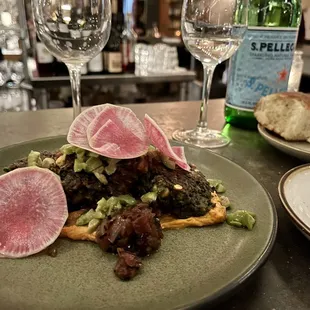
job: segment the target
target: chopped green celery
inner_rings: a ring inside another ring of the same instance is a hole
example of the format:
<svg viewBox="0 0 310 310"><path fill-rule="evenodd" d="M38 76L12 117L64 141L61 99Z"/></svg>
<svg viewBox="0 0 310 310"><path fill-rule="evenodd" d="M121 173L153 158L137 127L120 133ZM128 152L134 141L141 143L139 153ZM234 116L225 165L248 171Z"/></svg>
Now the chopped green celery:
<svg viewBox="0 0 310 310"><path fill-rule="evenodd" d="M256 221L256 216L254 213L246 211L247 210L238 210L233 213L227 215L227 219L226 220L228 224L234 226L238 227L242 227L252 230Z"/></svg>
<svg viewBox="0 0 310 310"><path fill-rule="evenodd" d="M64 166L66 159L66 154L64 154L60 156L56 159L56 164L59 168L60 167Z"/></svg>
<svg viewBox="0 0 310 310"><path fill-rule="evenodd" d="M55 164L55 160L52 158L45 158L42 163L42 168L46 168L48 169L53 165Z"/></svg>
<svg viewBox="0 0 310 310"><path fill-rule="evenodd" d="M157 197L157 193L153 192L149 192L141 196L141 201L146 203L150 203L154 201L156 201Z"/></svg>
<svg viewBox="0 0 310 310"><path fill-rule="evenodd" d="M223 184L222 180L216 179L207 179L208 183L209 181L210 186L214 187L217 192L219 193L223 193L227 190L226 189Z"/></svg>
<svg viewBox="0 0 310 310"><path fill-rule="evenodd" d="M96 214L94 214L94 218L102 219L112 215L124 208L124 207L129 206L133 206L136 204L136 200L132 197L129 195L121 195L118 197L111 196L113 197L111 197L107 200L103 198L97 202Z"/></svg>
<svg viewBox="0 0 310 310"><path fill-rule="evenodd" d="M236 221L234 221L232 220L229 224L233 226L240 227L242 227L242 224L240 222Z"/></svg>
<svg viewBox="0 0 310 310"><path fill-rule="evenodd" d="M70 144L66 144L64 145L60 148L60 152L63 154L68 155L75 153L76 153L77 149L78 149L77 147Z"/></svg>
<svg viewBox="0 0 310 310"><path fill-rule="evenodd" d="M174 170L176 166L175 162L167 156L163 154L160 154L161 160L164 165L169 169L170 169Z"/></svg>
<svg viewBox="0 0 310 310"><path fill-rule="evenodd" d="M108 166L105 167L105 171L108 175L112 175L116 170L117 168L116 164L121 160L115 159L107 159L108 163Z"/></svg>
<svg viewBox="0 0 310 310"><path fill-rule="evenodd" d="M152 145L150 145L148 149L148 152L151 152L156 150L156 148Z"/></svg>
<svg viewBox="0 0 310 310"><path fill-rule="evenodd" d="M101 173L97 172L94 172L94 174L96 177L102 184L107 185L108 183L108 181L105 175Z"/></svg>
<svg viewBox="0 0 310 310"><path fill-rule="evenodd" d="M92 172L99 168L103 166L103 165L102 161L99 158L91 157L87 159L86 163L87 167L86 170L88 172Z"/></svg>
<svg viewBox="0 0 310 310"><path fill-rule="evenodd" d="M91 221L95 219L99 221L103 219L105 217L102 212L96 210L95 212L93 209L90 209L89 211L83 214L77 219L76 224L78 226L83 226L89 224Z"/></svg>
<svg viewBox="0 0 310 310"><path fill-rule="evenodd" d="M218 185L223 183L222 180L216 179L207 179L207 180L212 187L217 187Z"/></svg>
<svg viewBox="0 0 310 310"><path fill-rule="evenodd" d="M152 192L156 193L157 194L161 197L163 198L168 197L170 192L169 188L163 187L159 187L155 184L152 188Z"/></svg>
<svg viewBox="0 0 310 310"><path fill-rule="evenodd" d="M115 211L121 210L122 209L122 205L120 203L119 199L116 197L111 196L106 202L101 203L101 207L100 210L102 213L104 217L110 216L111 215L115 213Z"/></svg>
<svg viewBox="0 0 310 310"><path fill-rule="evenodd" d="M121 195L117 197L122 205L124 204L130 206L134 206L136 203L135 197L134 199L131 195Z"/></svg>
<svg viewBox="0 0 310 310"><path fill-rule="evenodd" d="M161 191L157 188L159 187L155 184L152 188L152 192L160 193L159 192Z"/></svg>
<svg viewBox="0 0 310 310"><path fill-rule="evenodd" d="M118 198L113 196L109 198L106 203L107 209L106 214L107 216L111 216L113 214L117 211L121 210L122 208L122 206Z"/></svg>
<svg viewBox="0 0 310 310"><path fill-rule="evenodd" d="M74 146L70 144L65 144L60 148L60 152L61 152L65 155L70 155L75 153L77 157L80 161L84 161L84 157L86 152L84 149Z"/></svg>
<svg viewBox="0 0 310 310"><path fill-rule="evenodd" d="M122 210L122 206L120 202L116 202L118 203L113 206L114 207L109 208L108 215L109 216L111 216L112 215L118 211Z"/></svg>
<svg viewBox="0 0 310 310"><path fill-rule="evenodd" d="M99 158L100 155L92 152L90 151L88 151L87 154L88 157Z"/></svg>
<svg viewBox="0 0 310 310"><path fill-rule="evenodd" d="M83 214L77 219L76 224L78 226L83 226L88 224L94 217L95 211L92 209L90 209L90 210Z"/></svg>
<svg viewBox="0 0 310 310"><path fill-rule="evenodd" d="M97 205L96 212L98 211L103 212L105 209L107 201L105 198L103 198L97 202Z"/></svg>
<svg viewBox="0 0 310 310"><path fill-rule="evenodd" d="M95 172L102 174L104 171L105 170L103 165L93 170L93 174Z"/></svg>
<svg viewBox="0 0 310 310"><path fill-rule="evenodd" d="M81 172L82 170L86 170L87 165L86 164L86 163L78 159L75 159L74 164L74 172Z"/></svg>
<svg viewBox="0 0 310 310"><path fill-rule="evenodd" d="M230 201L228 197L224 196L220 196L220 201L223 206L227 208L231 207L230 206Z"/></svg>
<svg viewBox="0 0 310 310"><path fill-rule="evenodd" d="M109 198L106 203L109 208L114 207L119 201L120 200L116 197L113 196Z"/></svg>
<svg viewBox="0 0 310 310"><path fill-rule="evenodd" d="M223 184L218 184L215 188L218 193L223 193L227 190L226 189Z"/></svg>
<svg viewBox="0 0 310 310"><path fill-rule="evenodd" d="M88 224L88 230L87 228L88 233L93 233L97 228L101 222L101 221L102 220L98 219L95 218L91 220Z"/></svg>
<svg viewBox="0 0 310 310"><path fill-rule="evenodd" d="M98 219L103 219L105 217L103 213L101 211L97 211L97 209L93 215L93 218Z"/></svg>
<svg viewBox="0 0 310 310"><path fill-rule="evenodd" d="M36 166L41 167L42 165L42 161L40 156L40 152L37 152L32 150L29 154L28 157L28 164L29 168L31 166Z"/></svg>
<svg viewBox="0 0 310 310"><path fill-rule="evenodd" d="M86 151L83 149L77 148L76 153L75 151L78 160L83 161L84 163L84 158Z"/></svg>

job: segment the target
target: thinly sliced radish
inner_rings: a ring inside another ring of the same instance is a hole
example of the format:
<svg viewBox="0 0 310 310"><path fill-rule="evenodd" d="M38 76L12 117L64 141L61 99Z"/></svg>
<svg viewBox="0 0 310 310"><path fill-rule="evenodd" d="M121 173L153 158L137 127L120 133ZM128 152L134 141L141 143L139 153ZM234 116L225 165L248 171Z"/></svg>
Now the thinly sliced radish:
<svg viewBox="0 0 310 310"><path fill-rule="evenodd" d="M78 147L91 151L93 151L89 145L87 137L87 129L89 125L102 110L105 109L105 104L101 105L100 105L89 108L85 110L79 115L78 115L72 123L69 129L69 131L67 137L67 141L71 144Z"/></svg>
<svg viewBox="0 0 310 310"><path fill-rule="evenodd" d="M166 136L162 130L151 117L146 114L144 119L144 123L147 135L151 141L151 143L165 155L169 157L175 161L178 166L185 170L190 171L190 167L187 163L187 162L181 159L173 150Z"/></svg>
<svg viewBox="0 0 310 310"><path fill-rule="evenodd" d="M25 257L37 253L41 251L53 243L59 235L68 217L67 203L65 194L59 178L54 173L47 169L31 167L21 168L0 176L0 217L1 221L0 230L0 257L16 258Z"/></svg>
<svg viewBox="0 0 310 310"><path fill-rule="evenodd" d="M184 162L188 162L187 161L185 154L184 147L182 146L172 146L172 149L177 156Z"/></svg>
<svg viewBox="0 0 310 310"><path fill-rule="evenodd" d="M145 130L143 125L133 112L132 109L106 104L104 109L99 113L89 125L87 129L87 136L90 147L100 154L107 157L122 159L136 158L146 153L149 145Z"/></svg>

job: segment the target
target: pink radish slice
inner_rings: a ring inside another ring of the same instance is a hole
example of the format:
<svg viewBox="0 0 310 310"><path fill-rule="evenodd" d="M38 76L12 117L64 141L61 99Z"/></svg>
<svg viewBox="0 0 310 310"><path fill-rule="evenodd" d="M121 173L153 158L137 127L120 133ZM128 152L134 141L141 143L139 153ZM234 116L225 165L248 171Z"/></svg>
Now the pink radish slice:
<svg viewBox="0 0 310 310"><path fill-rule="evenodd" d="M106 104L102 104L104 105L100 105L89 108L81 113L72 123L69 129L69 131L67 137L67 141L71 144L78 147L91 151L93 151L89 145L87 137L87 128L89 125L100 112L104 109L105 109Z"/></svg>
<svg viewBox="0 0 310 310"><path fill-rule="evenodd" d="M59 178L52 172L46 169L31 167L21 168L0 176L0 216L1 220L0 231L0 256L11 258L16 258L25 257L37 253L41 251L53 243L59 235L67 219L68 214L66 197Z"/></svg>
<svg viewBox="0 0 310 310"><path fill-rule="evenodd" d="M126 159L139 157L147 152L149 145L145 130L143 125L133 112L131 109L107 104L104 109L100 112L90 124L87 129L87 136L90 147L100 154L107 157L111 158Z"/></svg>
<svg viewBox="0 0 310 310"><path fill-rule="evenodd" d="M185 154L184 147L182 146L172 146L172 149L175 154L184 162L188 162L187 161Z"/></svg>
<svg viewBox="0 0 310 310"><path fill-rule="evenodd" d="M185 170L190 171L190 168L186 161L182 160L178 155L174 153L166 136L159 126L156 123L153 119L146 114L144 119L144 123L147 135L151 141L151 143L165 155L169 157L174 160L178 166Z"/></svg>

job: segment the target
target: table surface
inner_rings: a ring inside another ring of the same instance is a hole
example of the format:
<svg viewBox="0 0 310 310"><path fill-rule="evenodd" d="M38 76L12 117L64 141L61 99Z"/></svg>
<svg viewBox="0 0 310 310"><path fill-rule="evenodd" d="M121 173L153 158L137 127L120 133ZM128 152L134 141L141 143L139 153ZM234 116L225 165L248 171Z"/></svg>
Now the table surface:
<svg viewBox="0 0 310 310"><path fill-rule="evenodd" d="M227 126L226 131L232 140L230 145L215 151L242 166L256 178L270 193L275 203L279 219L279 226L277 240L273 251L267 263L232 297L220 305L215 309L256 310L287 310L292 309L297 310L310 309L310 249L309 242L293 225L281 205L277 191L278 183L283 173L302 162L278 151L266 143L256 131L247 131ZM0 147L28 140L44 137L66 134L72 118L72 109L62 109L60 110L48 110L33 112L8 112L0 114ZM172 103L140 104L126 105L134 110L138 117L142 118L146 112L154 118L170 137L175 128L188 128L195 125L199 112L199 102L176 102ZM224 100L211 100L210 104L209 123L211 128L222 129L224 124L223 112Z"/></svg>

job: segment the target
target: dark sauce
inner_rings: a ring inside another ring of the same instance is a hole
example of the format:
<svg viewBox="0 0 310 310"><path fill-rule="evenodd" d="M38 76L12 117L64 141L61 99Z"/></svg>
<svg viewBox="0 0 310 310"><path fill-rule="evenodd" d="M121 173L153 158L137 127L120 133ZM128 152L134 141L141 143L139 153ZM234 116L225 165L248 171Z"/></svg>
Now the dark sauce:
<svg viewBox="0 0 310 310"><path fill-rule="evenodd" d="M55 245L51 245L51 246L47 248L47 252L46 252L48 256L55 257L58 255L58 251L56 246Z"/></svg>

